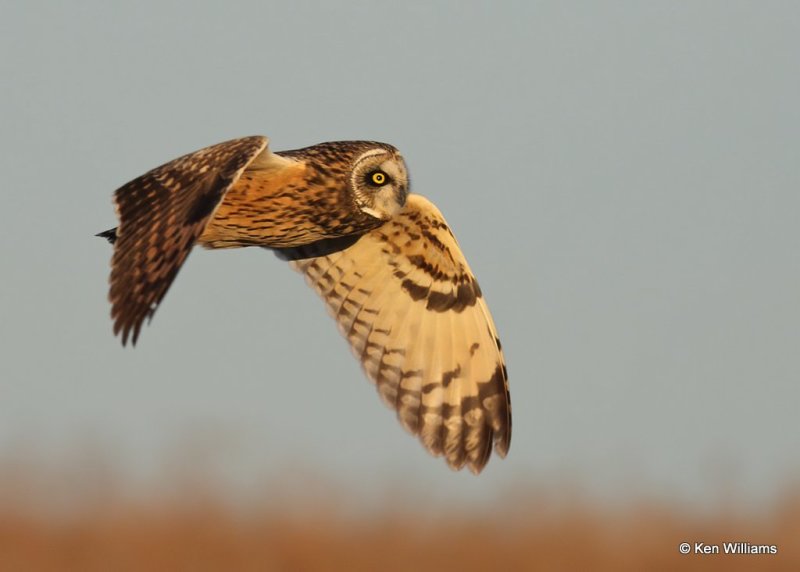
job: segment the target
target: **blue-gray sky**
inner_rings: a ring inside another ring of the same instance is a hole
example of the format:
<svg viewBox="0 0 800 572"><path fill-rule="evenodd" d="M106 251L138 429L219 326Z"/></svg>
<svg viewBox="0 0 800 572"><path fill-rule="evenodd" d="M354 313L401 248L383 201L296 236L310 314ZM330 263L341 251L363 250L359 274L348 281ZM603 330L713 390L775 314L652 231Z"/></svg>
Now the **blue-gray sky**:
<svg viewBox="0 0 800 572"><path fill-rule="evenodd" d="M0 24L2 224L0 307L0 453L32 447L53 462L84 441L99 442L130 475L146 476L165 462L194 458L187 440L213 438L215 469L231 488L295 466L365 491L392 481L472 503L516 484L570 476L599 495L626 494L632 483L646 483L655 492L695 499L718 490L724 473L752 499L772 496L800 467L800 248L800 6L794 2L267 2L86 2L74 3L5 2ZM106 294L110 248L92 235L115 224L111 192L130 179L175 156L231 137L267 134L278 151L336 139L379 139L399 146L409 164L414 191L430 197L446 215L483 287L507 354L515 429L509 458L492 460L481 478L451 472L402 430L363 376L318 299L286 265L262 249L193 253L136 348L123 349L112 335Z"/></svg>

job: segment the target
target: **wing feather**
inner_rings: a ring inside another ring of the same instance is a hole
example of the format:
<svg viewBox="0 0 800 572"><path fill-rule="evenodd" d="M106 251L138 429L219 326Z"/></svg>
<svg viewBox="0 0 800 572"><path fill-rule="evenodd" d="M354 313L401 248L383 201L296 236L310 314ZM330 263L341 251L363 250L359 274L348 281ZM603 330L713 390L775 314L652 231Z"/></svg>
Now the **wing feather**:
<svg viewBox="0 0 800 572"><path fill-rule="evenodd" d="M267 154L267 137L254 136L224 142L183 156L158 167L124 185L115 192L114 199L119 223L115 235L109 296L115 334L121 333L123 345L130 339L135 344L144 320L152 317L196 240L228 190L239 178L244 169L260 154Z"/></svg>
<svg viewBox="0 0 800 572"><path fill-rule="evenodd" d="M306 275L306 280L322 298L383 400L396 410L400 422L410 433L419 435L421 442L434 456L444 455L447 464L456 470L466 465L476 474L484 467L493 449L502 457L507 453L511 434L511 411L504 358L490 314L478 286L455 239L439 210L420 195L410 195L403 210L394 218L340 250L317 257L313 247L288 257L292 266Z"/></svg>

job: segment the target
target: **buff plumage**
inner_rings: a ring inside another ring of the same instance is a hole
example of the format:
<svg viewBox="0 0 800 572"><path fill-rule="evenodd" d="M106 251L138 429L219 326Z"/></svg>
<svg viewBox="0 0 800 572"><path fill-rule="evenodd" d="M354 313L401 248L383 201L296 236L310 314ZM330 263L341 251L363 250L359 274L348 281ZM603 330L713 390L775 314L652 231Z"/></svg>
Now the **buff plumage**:
<svg viewBox="0 0 800 572"><path fill-rule="evenodd" d="M502 457L507 453L511 434L511 412L505 364L498 336L478 284L443 216L433 204L419 195L408 195L408 177L404 161L396 148L382 143L359 141L325 143L293 151L271 153L266 137L254 136L225 142L188 154L154 169L115 191L119 227L101 234L114 243L110 293L114 331L135 344L144 321L151 318L195 242L209 248L260 246L270 248L302 274L323 300L384 402L396 411L400 423L434 455L443 455L448 465L456 470L466 465L473 473L481 472L493 449Z"/></svg>

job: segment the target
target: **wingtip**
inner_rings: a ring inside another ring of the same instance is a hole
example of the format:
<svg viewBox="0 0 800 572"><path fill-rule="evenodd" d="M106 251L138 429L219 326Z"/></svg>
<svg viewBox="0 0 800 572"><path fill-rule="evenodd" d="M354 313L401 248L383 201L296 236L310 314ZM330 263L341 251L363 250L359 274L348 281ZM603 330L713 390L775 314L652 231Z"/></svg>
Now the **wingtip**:
<svg viewBox="0 0 800 572"><path fill-rule="evenodd" d="M502 436L500 440L495 441L494 446L495 453L502 459L506 458L510 447L510 436L506 437L508 438Z"/></svg>
<svg viewBox="0 0 800 572"><path fill-rule="evenodd" d="M480 464L472 462L468 462L467 465L468 470L473 474L473 475L478 476L484 468L485 464Z"/></svg>

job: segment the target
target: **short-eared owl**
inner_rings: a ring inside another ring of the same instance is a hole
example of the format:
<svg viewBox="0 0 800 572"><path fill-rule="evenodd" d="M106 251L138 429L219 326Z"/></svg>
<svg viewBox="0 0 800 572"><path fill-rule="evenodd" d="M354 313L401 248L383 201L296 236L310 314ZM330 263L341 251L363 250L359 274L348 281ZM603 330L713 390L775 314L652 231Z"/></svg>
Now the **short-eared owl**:
<svg viewBox="0 0 800 572"><path fill-rule="evenodd" d="M217 144L176 159L150 171L119 188L114 195L119 227L99 234L114 243L109 295L115 333L135 344L144 320L151 318L195 242L209 248L256 246L270 248L305 275L306 281L317 291L384 401L396 411L401 424L437 456L443 454L449 466L457 470L466 464L475 474L484 467L493 448L503 458L510 448L511 412L504 359L492 319L476 281L452 233L438 209L424 197L408 194L408 176L403 158L395 148L387 144L362 141L330 142L292 151L270 152L266 136L252 136Z"/></svg>

